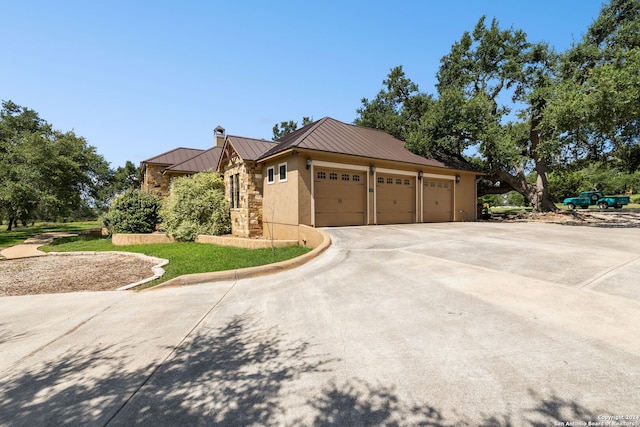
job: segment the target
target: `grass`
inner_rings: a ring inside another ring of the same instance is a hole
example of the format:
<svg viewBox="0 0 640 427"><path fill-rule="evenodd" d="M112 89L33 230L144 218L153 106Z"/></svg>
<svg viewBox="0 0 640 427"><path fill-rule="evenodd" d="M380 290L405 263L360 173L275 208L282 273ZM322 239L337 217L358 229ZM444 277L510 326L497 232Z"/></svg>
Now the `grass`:
<svg viewBox="0 0 640 427"><path fill-rule="evenodd" d="M14 228L12 231L6 231L6 225L2 226L2 231L0 231L0 250L21 243L25 240L36 235L51 232L78 232L102 226L100 221L91 221L89 222L50 223L37 223L32 226Z"/></svg>
<svg viewBox="0 0 640 427"><path fill-rule="evenodd" d="M40 248L46 252L101 251L119 251L140 253L169 260L169 264L163 267L166 271L161 279L151 282L148 286L153 286L184 274L200 273L220 271L270 264L294 258L310 251L310 247L294 246L273 249L246 249L191 242L179 242L163 244L116 246L112 244L110 239L101 238L97 236L75 236L57 239L51 244Z"/></svg>

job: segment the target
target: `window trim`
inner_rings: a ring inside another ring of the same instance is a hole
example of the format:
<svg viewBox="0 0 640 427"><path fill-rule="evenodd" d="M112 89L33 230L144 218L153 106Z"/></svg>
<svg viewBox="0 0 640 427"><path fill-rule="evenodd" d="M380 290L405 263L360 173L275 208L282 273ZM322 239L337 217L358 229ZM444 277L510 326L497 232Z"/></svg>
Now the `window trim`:
<svg viewBox="0 0 640 427"><path fill-rule="evenodd" d="M275 166L271 166L267 168L266 178L267 180L267 184L274 184L275 182ZM270 173L271 171L271 175Z"/></svg>
<svg viewBox="0 0 640 427"><path fill-rule="evenodd" d="M285 161L284 163L280 163L278 166L278 182L286 182L288 179L288 169L287 164ZM284 165L284 178L282 178L282 171L281 169Z"/></svg>

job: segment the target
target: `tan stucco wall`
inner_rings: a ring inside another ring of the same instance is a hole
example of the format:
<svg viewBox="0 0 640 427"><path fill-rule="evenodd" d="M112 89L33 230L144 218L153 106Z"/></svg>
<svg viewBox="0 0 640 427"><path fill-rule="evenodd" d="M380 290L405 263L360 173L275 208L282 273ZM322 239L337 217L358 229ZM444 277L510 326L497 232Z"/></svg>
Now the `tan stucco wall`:
<svg viewBox="0 0 640 427"><path fill-rule="evenodd" d="M460 182L455 185L455 204L454 221L476 221L476 173L459 173L460 177Z"/></svg>
<svg viewBox="0 0 640 427"><path fill-rule="evenodd" d="M306 160L299 155L286 155L274 161L266 162L263 166L263 204L264 220L263 235L267 237L271 238L271 229L277 228L278 230L282 230L288 226L292 226L297 229L299 218L299 205L298 201L299 189L300 164ZM279 181L279 166L284 163L287 163L287 178L285 182ZM268 183L268 169L274 166L274 183ZM277 239L290 239L290 237L282 237L278 236Z"/></svg>

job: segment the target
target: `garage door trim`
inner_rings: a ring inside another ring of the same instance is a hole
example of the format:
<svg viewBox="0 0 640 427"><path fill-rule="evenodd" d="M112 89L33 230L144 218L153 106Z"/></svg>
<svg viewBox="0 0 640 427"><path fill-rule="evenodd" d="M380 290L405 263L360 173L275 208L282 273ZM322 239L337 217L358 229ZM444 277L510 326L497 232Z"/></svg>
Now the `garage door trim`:
<svg viewBox="0 0 640 427"><path fill-rule="evenodd" d="M316 160L312 160L310 168L311 178L311 224L314 228L316 225L316 217L315 205L314 166L329 168L355 170L369 172L369 166L356 165L341 163L329 162ZM367 225L369 221L369 192L367 191L366 201L367 209L366 213ZM366 172L367 180L367 188L370 188L370 174Z"/></svg>

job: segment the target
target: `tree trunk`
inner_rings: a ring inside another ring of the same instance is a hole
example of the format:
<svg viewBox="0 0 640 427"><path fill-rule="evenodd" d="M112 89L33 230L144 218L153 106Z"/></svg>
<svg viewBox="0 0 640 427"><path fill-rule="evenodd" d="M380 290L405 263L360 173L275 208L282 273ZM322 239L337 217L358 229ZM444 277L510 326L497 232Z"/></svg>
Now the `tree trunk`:
<svg viewBox="0 0 640 427"><path fill-rule="evenodd" d="M532 128L530 132L531 152L537 174L536 190L533 198L531 199L534 211L547 212L555 212L557 208L551 199L549 188L548 175L548 166L546 156L538 151L540 141L540 137L536 128L540 120L535 118L532 121Z"/></svg>
<svg viewBox="0 0 640 427"><path fill-rule="evenodd" d="M7 230L5 231L11 231L12 229L15 218L11 217L9 217L8 220Z"/></svg>

